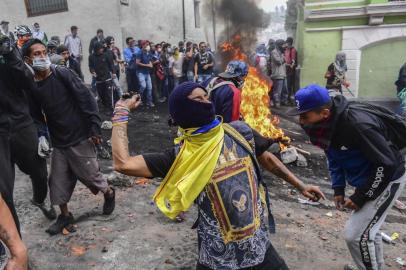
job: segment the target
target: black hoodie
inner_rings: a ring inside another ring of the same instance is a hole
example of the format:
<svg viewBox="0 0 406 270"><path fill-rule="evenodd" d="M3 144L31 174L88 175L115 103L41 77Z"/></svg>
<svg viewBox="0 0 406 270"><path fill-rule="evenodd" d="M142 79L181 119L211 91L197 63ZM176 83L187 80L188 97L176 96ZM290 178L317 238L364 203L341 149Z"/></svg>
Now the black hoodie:
<svg viewBox="0 0 406 270"><path fill-rule="evenodd" d="M29 102L26 91L30 91L34 83L33 78L28 69L23 61L18 49L14 47L12 52L1 57L0 62L0 133L15 132L33 123L33 121L30 115L29 106Z"/></svg>
<svg viewBox="0 0 406 270"><path fill-rule="evenodd" d="M405 172L405 164L403 155L399 152L399 148L391 138L394 138L394 132L381 118L376 115L356 107L352 101L348 102L345 97L338 95L332 98L333 104L332 110L333 116L333 129L331 137L330 148L337 150L358 150L361 154L369 163L369 171L367 179L363 179L362 185L357 187L354 194L349 197L357 206L362 207L367 201L375 199L380 195L390 182L400 178Z"/></svg>

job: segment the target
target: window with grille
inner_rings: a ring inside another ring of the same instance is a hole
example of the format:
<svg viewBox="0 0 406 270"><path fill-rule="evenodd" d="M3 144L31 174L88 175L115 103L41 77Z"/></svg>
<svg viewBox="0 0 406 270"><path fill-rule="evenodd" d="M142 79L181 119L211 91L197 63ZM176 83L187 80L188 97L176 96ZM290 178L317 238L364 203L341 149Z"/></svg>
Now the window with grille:
<svg viewBox="0 0 406 270"><path fill-rule="evenodd" d="M67 0L25 0L25 3L28 17L36 16L59 12L68 11L68 7Z"/></svg>

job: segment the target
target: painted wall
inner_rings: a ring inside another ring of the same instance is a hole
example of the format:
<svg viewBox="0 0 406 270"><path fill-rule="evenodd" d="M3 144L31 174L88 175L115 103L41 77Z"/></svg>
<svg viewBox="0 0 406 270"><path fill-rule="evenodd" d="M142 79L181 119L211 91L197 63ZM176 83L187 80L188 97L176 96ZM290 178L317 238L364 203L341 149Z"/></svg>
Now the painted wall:
<svg viewBox="0 0 406 270"><path fill-rule="evenodd" d="M384 42L373 45L363 49L362 54L360 70L360 76L359 97L394 97L396 92L394 83L397 79L400 67L404 64L406 60L403 56L405 55L406 39L402 40L387 40Z"/></svg>
<svg viewBox="0 0 406 270"><path fill-rule="evenodd" d="M324 31L322 32L308 32L304 33L303 40L304 45L300 53L302 61L301 78L301 87L313 83L325 85L324 75L327 69L328 65L334 61L336 53L341 49L341 31Z"/></svg>

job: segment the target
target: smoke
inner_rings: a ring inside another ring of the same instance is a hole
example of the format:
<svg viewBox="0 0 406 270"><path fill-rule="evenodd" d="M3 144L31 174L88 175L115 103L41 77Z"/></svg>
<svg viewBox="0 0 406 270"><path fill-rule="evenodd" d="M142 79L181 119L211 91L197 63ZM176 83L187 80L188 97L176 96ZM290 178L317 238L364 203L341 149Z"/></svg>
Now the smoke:
<svg viewBox="0 0 406 270"><path fill-rule="evenodd" d="M268 27L271 21L271 15L259 7L257 2L261 2L257 0L218 0L210 1L206 0L205 11L211 13L214 9L216 20L224 25L224 31L219 35L220 39L218 43L219 47L225 42L229 42L232 43L233 47L237 47L240 51L248 55L256 49L258 32ZM225 62L231 59L222 54L221 59Z"/></svg>
<svg viewBox="0 0 406 270"><path fill-rule="evenodd" d="M216 3L216 7L217 15L230 22L232 26L239 30L257 30L260 28L264 28L268 26L270 22L270 15L263 10L258 7L256 1L248 0L218 0Z"/></svg>

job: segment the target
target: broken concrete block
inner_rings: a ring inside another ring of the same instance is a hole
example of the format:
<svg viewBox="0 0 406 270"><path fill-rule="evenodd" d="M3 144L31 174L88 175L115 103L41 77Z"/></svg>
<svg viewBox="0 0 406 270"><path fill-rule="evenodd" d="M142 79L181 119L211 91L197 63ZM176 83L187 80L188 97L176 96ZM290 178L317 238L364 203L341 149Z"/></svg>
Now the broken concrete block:
<svg viewBox="0 0 406 270"><path fill-rule="evenodd" d="M296 165L299 167L307 167L308 165L307 160L302 154L298 154L296 162Z"/></svg>
<svg viewBox="0 0 406 270"><path fill-rule="evenodd" d="M284 164L288 164L294 162L298 159L298 154L296 148L292 147L289 147L284 150L281 151L280 156L281 154L281 159Z"/></svg>

